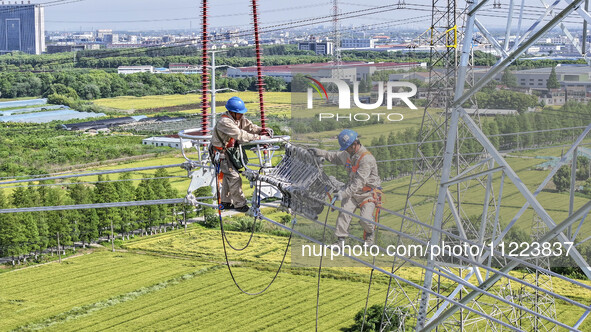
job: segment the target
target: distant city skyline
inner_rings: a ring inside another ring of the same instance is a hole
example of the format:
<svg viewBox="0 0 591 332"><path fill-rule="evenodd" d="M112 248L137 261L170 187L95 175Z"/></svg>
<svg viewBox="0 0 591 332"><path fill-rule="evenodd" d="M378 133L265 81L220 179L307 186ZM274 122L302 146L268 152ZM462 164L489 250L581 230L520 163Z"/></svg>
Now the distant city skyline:
<svg viewBox="0 0 591 332"><path fill-rule="evenodd" d="M121 31L176 30L189 30L197 31L201 29L200 9L201 1L177 0L165 2L153 0L126 0L122 1L108 0L32 0L33 5L47 3L45 13L46 31L92 31L100 29L109 29ZM430 25L430 0L406 1L407 5L406 9L396 9L397 0L385 3L379 0L365 0L361 3L339 1L339 6L342 13L356 12L352 17L340 20L343 26L360 25L364 24L391 30L426 30ZM330 28L330 16L332 8L332 1L303 0L296 2L281 0L259 0L260 26L278 25L293 21L323 17L321 24ZM210 24L212 28L228 27L247 29L251 27L250 0L210 1L209 0ZM497 17L507 14L508 0L502 0L502 9L486 10L487 17L480 17L481 21L491 28L504 28L505 19ZM525 18L537 17L542 7L538 0L526 0ZM571 15L567 24L581 30L582 20L578 15ZM515 7L513 30L516 29L520 2L516 0ZM382 10L367 11L372 7L392 5L392 7ZM531 25L532 21L524 21L522 31ZM538 9L526 7L535 5ZM369 12L373 14L360 16ZM459 7L465 5L460 2ZM12 3L16 1L4 1ZM486 6L492 6L492 2ZM303 22L297 25L307 24Z"/></svg>

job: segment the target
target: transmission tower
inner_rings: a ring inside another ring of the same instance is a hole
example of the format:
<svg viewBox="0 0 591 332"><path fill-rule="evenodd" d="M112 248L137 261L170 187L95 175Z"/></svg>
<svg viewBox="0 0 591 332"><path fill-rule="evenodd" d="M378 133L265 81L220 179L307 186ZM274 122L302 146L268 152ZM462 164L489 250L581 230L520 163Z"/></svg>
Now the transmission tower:
<svg viewBox="0 0 591 332"><path fill-rule="evenodd" d="M337 75L342 64L341 47L340 23L339 18L340 10L339 12L338 0L333 0L332 13L332 25L334 43L332 60L334 65L337 70ZM334 78L339 79L341 76L333 77Z"/></svg>
<svg viewBox="0 0 591 332"><path fill-rule="evenodd" d="M522 286L518 294L520 304L533 309L536 312L555 319L556 317L556 310L554 298L540 291L524 286ZM557 331L557 326L528 313L519 312L518 321L519 325L525 330L538 331ZM552 276L537 269L528 269L523 278L533 285L552 291ZM532 230L531 237L532 243L539 243L541 237L548 231L548 227L544 224L539 216L534 216L532 224ZM546 269L550 269L550 258L546 256L538 256L533 259L535 265Z"/></svg>
<svg viewBox="0 0 591 332"><path fill-rule="evenodd" d="M436 197L439 184L436 180L441 178L444 149L444 145L432 141L445 141L449 129L450 107L457 89L463 90L464 81L470 88L473 84L472 61L471 47L461 70L459 47L462 41L466 43L463 33L465 15L461 15L455 0L432 0L432 26L418 38L426 37L430 50L430 75L428 96L418 137L419 144L416 151L414 168L407 194L407 198L404 214L410 217L432 223L436 207L430 203L434 208L420 212L414 207L424 205L429 197ZM493 230L483 222L483 229L477 230L462 211L462 192L469 186L457 184L447 192L447 199L452 202L454 209L446 212L441 229L453 231L468 239L475 240L486 237ZM408 297L398 284L391 284L385 306L390 309L402 307L408 301ZM467 169L476 158L466 160L460 156L462 149L461 138L467 135L467 128L461 128L458 134L458 143L455 148L455 170L458 174ZM431 238L429 231L413 223L408 223L402 220L400 230L405 233L413 235L428 242ZM429 301L424 293L423 298L414 300L413 307L420 323L421 316L426 314ZM456 265L452 262L439 262L442 264L432 264L435 268L448 269L453 267L464 269L462 265ZM426 271L424 286L431 289L433 273ZM447 290L434 287L437 292L455 292L459 297L465 289L461 288ZM461 329L464 325L461 313L460 320L453 323ZM457 83L460 71L463 79L462 85L458 88ZM464 276L475 273L475 270L459 272ZM401 263L394 261L393 271L401 267ZM454 243L453 239L444 239L448 243ZM470 105L476 109L475 102L471 101ZM399 238L399 245L406 244ZM485 210L483 215L488 216L489 212ZM468 38L470 45L472 37ZM384 312L393 312L391 309ZM437 302L432 306L437 307Z"/></svg>
<svg viewBox="0 0 591 332"><path fill-rule="evenodd" d="M418 223L401 222L400 231L432 245L451 244L467 241L498 245L530 205L546 226L552 229L556 224L535 197L541 189L532 194L503 157L480 129L477 106L473 99L474 95L542 36L576 9L580 14L579 1L572 2L553 17L547 24L540 25L554 9L555 3L522 35L518 36L513 45L499 43L475 16L486 1L472 1L460 16L455 0L432 0L432 24L430 28L430 73L429 92L419 135L413 174L410 181L404 215L432 226L428 228ZM469 257L474 263L461 263L451 258L427 259L421 291L414 297L402 288L398 280L391 279L384 310L385 316L382 329L395 319L388 314L404 306L416 319L416 331L430 330L437 326L452 330L477 330L483 326L482 318L468 309L485 310L497 323L487 320L483 325L494 330L499 322L517 327L521 316L518 292L504 275L483 273L481 264L501 266L507 271L518 265L503 258L491 255ZM471 72L473 38L476 28L502 57L483 78L475 83ZM507 185L513 185L528 202L507 225L502 228L499 219L503 189ZM471 279L499 298L512 300L496 302L480 302L477 293L461 285L444 287L445 274L467 280ZM551 320L555 317L549 305L540 312L524 310L533 317L532 326L540 326L540 318ZM470 187L479 189L480 203L466 207L467 198L462 193ZM591 277L584 258L576 251L570 256ZM392 268L393 274L407 262L395 259ZM411 244L412 240L398 238L398 245ZM559 242L568 241L565 234L559 233ZM468 142L476 143L470 147L471 154L465 154ZM463 305L453 305L443 298L452 299ZM512 12L506 20L510 31ZM536 277L531 286L541 281ZM519 15L519 27L523 17ZM479 211L472 206L479 206Z"/></svg>

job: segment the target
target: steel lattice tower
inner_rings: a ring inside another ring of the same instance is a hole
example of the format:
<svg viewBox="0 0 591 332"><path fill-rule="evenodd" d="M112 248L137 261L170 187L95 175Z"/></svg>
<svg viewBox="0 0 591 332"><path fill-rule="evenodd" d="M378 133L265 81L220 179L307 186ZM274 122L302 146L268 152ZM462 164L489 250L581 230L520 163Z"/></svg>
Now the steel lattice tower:
<svg viewBox="0 0 591 332"><path fill-rule="evenodd" d="M550 231L556 224L536 199L543 186L534 193L530 192L515 172L480 129L477 106L474 100L474 95L549 30L558 24L568 37L573 38L561 21L576 9L583 18L590 15L576 5L581 1L570 1L568 6L553 14L558 1L549 6L542 0L546 11L525 33L521 34L522 11L520 12L518 34L513 45L508 44L512 23L512 11L508 14L506 42L502 46L475 16L487 1L469 2L465 10L459 11L455 1L432 0L432 25L426 34L430 39L430 72L429 93L418 138L414 169L409 186L404 215L433 226L429 228L402 219L400 231L432 244L469 241L480 243L493 241L496 247L530 205ZM382 329L393 320L391 316L405 307L411 312L408 323L416 326L417 331L438 328L446 330L478 330L483 319L464 309L470 308L485 312L498 320L517 327L526 315L520 312L518 290L502 275L481 273L481 264L503 266L502 271L509 271L517 265L503 258L484 255L480 257L471 257L473 264L440 259L427 260L422 285L424 289L414 296L403 289L399 281L391 279L384 310ZM472 45L476 29L502 57L485 76L476 83L471 72L473 66ZM504 229L499 218L504 185L513 185L527 202ZM479 302L478 293L460 285L445 288L441 281L446 273L467 280L472 280L500 298L512 300L493 303ZM537 296L536 304L544 303L538 312L529 310L528 314L535 329L542 328L544 319L554 319L552 300ZM477 218L471 218L464 208L466 198L461 194L469 187L477 187L482 194L481 213ZM551 282L536 270L530 284L540 288L551 286ZM587 275L591 274L583 257L576 251L570 255ZM393 274L406 263L395 259L392 268ZM465 154L465 144L475 144L470 148L481 152ZM464 306L449 304L443 297L453 299ZM484 325L496 330L495 323L488 319ZM411 244L411 240L404 241L399 237L398 244ZM562 242L568 239L560 232L558 239ZM463 109L472 107L475 111L469 114ZM542 21L550 21L537 30ZM420 208L428 204L432 209ZM583 134L575 144L580 144ZM544 261L537 266L544 268ZM552 177L552 172L543 185Z"/></svg>

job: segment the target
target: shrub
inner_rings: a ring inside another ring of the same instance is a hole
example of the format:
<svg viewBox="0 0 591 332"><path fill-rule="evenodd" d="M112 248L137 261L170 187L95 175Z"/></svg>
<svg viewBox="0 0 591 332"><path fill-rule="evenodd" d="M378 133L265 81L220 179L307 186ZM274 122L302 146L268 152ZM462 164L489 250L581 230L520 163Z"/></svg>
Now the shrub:
<svg viewBox="0 0 591 332"><path fill-rule="evenodd" d="M361 331L362 324L363 326L363 331L371 332L376 331L380 331L380 325L382 320L383 306L384 305L376 304L367 309L365 320L365 324L363 323L363 319L365 308L363 308L354 316L355 323L348 328L343 328L342 331L347 332ZM382 330L388 331L393 330L400 330L399 328L406 318L408 314L408 310L403 308L395 308L387 309L392 317L392 319L388 322L384 321L385 325Z"/></svg>

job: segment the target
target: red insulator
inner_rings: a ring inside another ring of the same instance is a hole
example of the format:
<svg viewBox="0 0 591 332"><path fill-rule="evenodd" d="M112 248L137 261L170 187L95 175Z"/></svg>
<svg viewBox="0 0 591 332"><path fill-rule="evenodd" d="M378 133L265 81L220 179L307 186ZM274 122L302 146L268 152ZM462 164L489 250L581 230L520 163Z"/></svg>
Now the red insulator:
<svg viewBox="0 0 591 332"><path fill-rule="evenodd" d="M256 61L257 71L257 82L259 98L259 102L261 117L261 127L266 130L266 121L263 94L264 96L264 83L262 71L262 67L260 43L259 34L258 18L257 7L258 7L257 0L252 0L252 12L254 28L255 48Z"/></svg>
<svg viewBox="0 0 591 332"><path fill-rule="evenodd" d="M208 65L207 45L208 39L208 23L207 0L202 0L202 8L201 6L203 12L202 17L202 122L201 135L207 135L209 131L208 128L209 122L208 107L209 109L208 91L209 81L207 65Z"/></svg>

